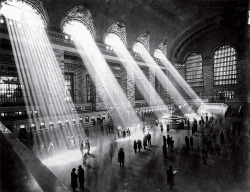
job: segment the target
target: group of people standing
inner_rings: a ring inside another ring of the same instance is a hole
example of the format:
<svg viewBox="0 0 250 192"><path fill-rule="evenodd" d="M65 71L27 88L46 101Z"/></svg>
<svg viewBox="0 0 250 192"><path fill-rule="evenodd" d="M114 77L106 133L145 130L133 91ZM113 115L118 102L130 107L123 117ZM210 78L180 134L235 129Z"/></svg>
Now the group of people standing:
<svg viewBox="0 0 250 192"><path fill-rule="evenodd" d="M171 152L173 152L174 145L174 141L172 136L171 138L168 134L166 139L165 135L164 134L163 139L163 145L167 146L165 145L169 146L167 147L171 149Z"/></svg>
<svg viewBox="0 0 250 192"><path fill-rule="evenodd" d="M124 127L124 129L118 128L118 138L123 138L130 137L131 133L129 128L125 129Z"/></svg>
<svg viewBox="0 0 250 192"><path fill-rule="evenodd" d="M186 146L187 148L191 148L189 147L193 148L193 138L191 135L190 138L187 136L185 136L185 140Z"/></svg>
<svg viewBox="0 0 250 192"><path fill-rule="evenodd" d="M151 135L148 131L148 135L147 133L143 138L143 143L139 138L138 140L134 140L134 147L133 147L136 154L138 148L139 152L140 154L140 150L142 149L142 143L145 150L146 148L146 146L151 145Z"/></svg>
<svg viewBox="0 0 250 192"><path fill-rule="evenodd" d="M76 188L78 187L78 181L79 183L79 188L83 190L84 190L84 185L85 179L84 174L84 170L80 164L78 167L77 173L76 174L76 169L74 168L72 169L71 176L71 187L73 190L73 192L76 192Z"/></svg>
<svg viewBox="0 0 250 192"><path fill-rule="evenodd" d="M81 141L80 146L80 151L82 156L82 160L84 165L88 163L86 162L87 158L87 155L90 155L90 142L87 140L85 140L85 144L83 141Z"/></svg>

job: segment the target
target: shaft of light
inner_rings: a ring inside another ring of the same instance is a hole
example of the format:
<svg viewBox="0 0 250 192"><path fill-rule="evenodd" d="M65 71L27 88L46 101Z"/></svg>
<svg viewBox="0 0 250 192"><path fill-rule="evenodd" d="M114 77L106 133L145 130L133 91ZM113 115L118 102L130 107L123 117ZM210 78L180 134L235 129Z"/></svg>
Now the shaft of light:
<svg viewBox="0 0 250 192"><path fill-rule="evenodd" d="M134 81L147 103L151 106L160 106L164 108L165 104L157 93L154 88L144 74L136 62L130 54L118 36L113 34L109 34L111 35L106 37L106 38L110 38L106 40L106 43L113 47L113 48L119 59L123 65L129 75L133 75L136 77ZM157 115L160 117L159 113Z"/></svg>
<svg viewBox="0 0 250 192"><path fill-rule="evenodd" d="M185 104L188 105L187 101L186 101L169 79L164 73L162 70L154 60L145 48L145 47L141 45L136 49L134 50L137 52L142 55L143 60L147 63L150 69L150 70L155 71L156 76L160 83L163 87L173 99L174 103L178 104L177 105L181 104ZM191 111L193 113L194 113L192 109ZM139 45L142 43L138 43Z"/></svg>
<svg viewBox="0 0 250 192"><path fill-rule="evenodd" d="M116 126L128 127L132 125L140 122L131 104L126 97L123 91L118 83L100 51L94 41L91 35L85 26L79 22L75 21L71 21L64 26L64 31L69 34L73 36L74 42L82 59L96 86L98 94L100 95L107 109L111 109L111 113L112 117Z"/></svg>
<svg viewBox="0 0 250 192"><path fill-rule="evenodd" d="M202 105L203 103L203 102L190 86L184 79L180 74L170 62L162 52L160 52L161 60L164 65L171 75L175 78L177 82L183 89L193 101L196 106L198 107Z"/></svg>

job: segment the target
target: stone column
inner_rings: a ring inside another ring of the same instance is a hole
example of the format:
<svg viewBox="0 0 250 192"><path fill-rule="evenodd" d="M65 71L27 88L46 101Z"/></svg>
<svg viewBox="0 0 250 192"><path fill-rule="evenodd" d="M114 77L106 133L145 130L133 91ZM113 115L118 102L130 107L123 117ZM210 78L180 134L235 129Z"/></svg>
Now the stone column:
<svg viewBox="0 0 250 192"><path fill-rule="evenodd" d="M128 99L133 107L135 106L135 80L134 73L131 69L127 69L122 66L121 67L121 86Z"/></svg>

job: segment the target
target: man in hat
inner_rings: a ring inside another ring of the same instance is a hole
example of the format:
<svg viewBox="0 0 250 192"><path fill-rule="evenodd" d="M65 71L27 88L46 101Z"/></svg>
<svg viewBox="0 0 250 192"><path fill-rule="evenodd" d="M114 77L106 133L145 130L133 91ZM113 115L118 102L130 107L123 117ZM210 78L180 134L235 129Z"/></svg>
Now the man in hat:
<svg viewBox="0 0 250 192"><path fill-rule="evenodd" d="M85 180L84 175L84 170L80 164L78 167L78 179L80 186L79 188L84 189L84 184Z"/></svg>
<svg viewBox="0 0 250 192"><path fill-rule="evenodd" d="M76 189L78 185L77 182L77 174L75 173L76 169L74 168L73 167L71 174L71 186L73 190L73 192L76 192Z"/></svg>

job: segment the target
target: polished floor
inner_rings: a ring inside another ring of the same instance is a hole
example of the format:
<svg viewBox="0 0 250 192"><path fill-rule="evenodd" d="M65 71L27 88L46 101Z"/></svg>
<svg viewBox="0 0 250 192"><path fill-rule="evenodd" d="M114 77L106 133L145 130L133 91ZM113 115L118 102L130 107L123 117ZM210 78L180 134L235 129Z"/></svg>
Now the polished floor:
<svg viewBox="0 0 250 192"><path fill-rule="evenodd" d="M165 127L162 134L159 127L155 127L148 130L152 135L152 145L141 150L141 153L135 153L133 147L133 140L125 139L118 139L116 134L110 133L98 134L89 138L91 146L91 152L87 159L87 165L83 166L85 173L85 191L102 192L117 192L124 191L128 192L165 191L170 191L167 182L166 170L170 164L176 171L174 191L184 192L245 192L250 191L250 180L249 162L245 163L237 168L237 171L234 170L230 159L230 151L228 150L227 139L225 144L221 146L221 155L213 157L209 156L207 165L203 165L201 158L201 151L198 151L198 161L193 159L196 152L197 147L201 147L201 128L198 128L198 132L194 137L194 149L190 149L187 155L183 149L185 145L184 137L191 134L191 130L172 130L168 134ZM81 154L79 149L73 150L66 150L55 157L51 157L43 161L52 172L71 190L70 175L72 168L76 168L82 164ZM169 134L175 140L173 153L168 148L168 158L163 158L162 147L163 142L162 139L163 135L167 136ZM122 147L125 152L125 169L120 167L118 161L118 150ZM222 130L224 126L215 124L214 129L219 125ZM220 143L218 136L214 143ZM209 134L206 129L204 135ZM82 191L78 187L77 191Z"/></svg>

